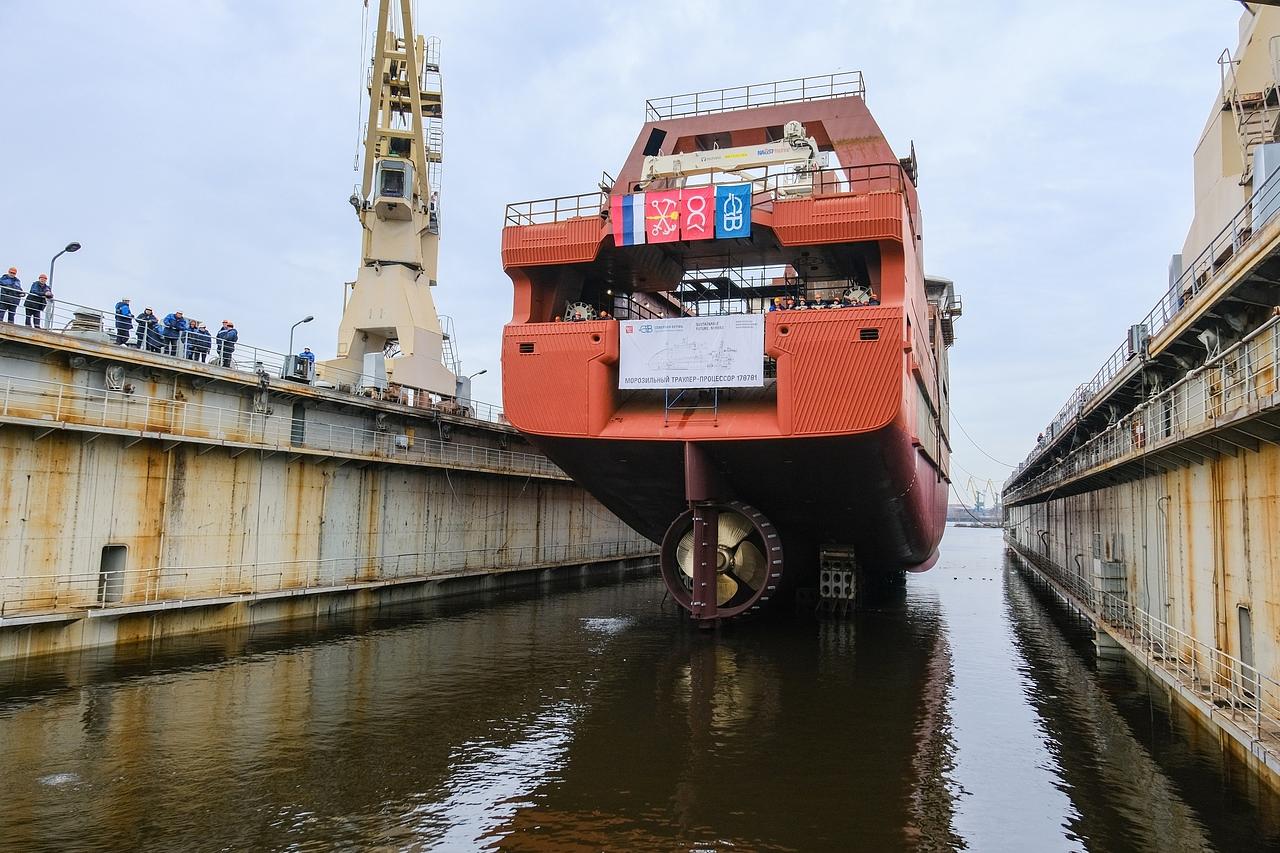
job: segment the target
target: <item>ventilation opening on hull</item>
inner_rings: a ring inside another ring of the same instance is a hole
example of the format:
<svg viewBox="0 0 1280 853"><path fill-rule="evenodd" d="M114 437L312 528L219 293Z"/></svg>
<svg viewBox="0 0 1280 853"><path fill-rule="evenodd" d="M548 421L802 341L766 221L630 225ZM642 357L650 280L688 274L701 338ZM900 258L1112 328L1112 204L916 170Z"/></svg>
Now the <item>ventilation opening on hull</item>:
<svg viewBox="0 0 1280 853"><path fill-rule="evenodd" d="M531 354L535 352L535 346L534 342L520 342L518 346L518 351L522 354Z"/></svg>
<svg viewBox="0 0 1280 853"><path fill-rule="evenodd" d="M859 341L875 341L879 339L880 332L879 328L859 328Z"/></svg>

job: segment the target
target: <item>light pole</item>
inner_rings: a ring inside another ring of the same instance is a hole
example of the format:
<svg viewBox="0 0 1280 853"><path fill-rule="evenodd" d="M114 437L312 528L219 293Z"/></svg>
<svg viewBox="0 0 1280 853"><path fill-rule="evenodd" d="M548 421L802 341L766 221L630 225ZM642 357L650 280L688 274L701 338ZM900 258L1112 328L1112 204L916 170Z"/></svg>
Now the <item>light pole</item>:
<svg viewBox="0 0 1280 853"><path fill-rule="evenodd" d="M57 259L67 252L74 253L81 249L81 243L73 241L69 243L51 259L48 276L48 286L51 293L52 291L54 276L54 269ZM48 328L51 324L51 319L53 308L53 299L49 298L46 310L45 325Z"/></svg>
<svg viewBox="0 0 1280 853"><path fill-rule="evenodd" d="M471 380L475 377L487 373L487 369L483 369L472 374L464 376L460 376L456 378L455 399L458 405L464 408L469 408L471 404Z"/></svg>
<svg viewBox="0 0 1280 853"><path fill-rule="evenodd" d="M294 332L298 326L313 321L314 315L308 315L291 326L286 365L288 375L295 374L295 369L296 356L293 351L293 346Z"/></svg>

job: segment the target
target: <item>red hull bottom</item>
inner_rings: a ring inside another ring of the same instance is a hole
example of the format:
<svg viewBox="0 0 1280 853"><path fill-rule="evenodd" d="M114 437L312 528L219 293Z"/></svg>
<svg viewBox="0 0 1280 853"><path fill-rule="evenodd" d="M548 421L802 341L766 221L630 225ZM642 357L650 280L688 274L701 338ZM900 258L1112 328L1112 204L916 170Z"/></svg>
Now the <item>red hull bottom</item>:
<svg viewBox="0 0 1280 853"><path fill-rule="evenodd" d="M847 436L698 442L698 446L721 476L731 493L725 496L755 506L776 526L787 552L787 574L800 584L816 573L818 549L826 544L854 547L861 567L872 572L921 571L932 566L944 528L949 484L902 430L892 426L878 431ZM530 440L614 513L647 538L660 542L668 526L686 509L684 443L675 441L580 439L531 435Z"/></svg>

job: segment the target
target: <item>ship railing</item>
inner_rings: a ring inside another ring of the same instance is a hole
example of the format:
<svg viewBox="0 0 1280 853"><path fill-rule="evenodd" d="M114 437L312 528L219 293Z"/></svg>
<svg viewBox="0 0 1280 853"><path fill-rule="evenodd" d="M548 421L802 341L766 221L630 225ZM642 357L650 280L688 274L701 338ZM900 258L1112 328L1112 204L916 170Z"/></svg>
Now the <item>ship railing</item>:
<svg viewBox="0 0 1280 853"><path fill-rule="evenodd" d="M1273 755L1280 757L1280 682L1260 671L1257 667L1203 641L1131 603L1126 598L1098 588L1093 577L1063 570L1043 557L1030 560L1036 569L1087 610L1093 620L1104 623L1111 633L1125 640L1153 667L1165 672L1190 694L1252 736L1257 743Z"/></svg>
<svg viewBox="0 0 1280 853"><path fill-rule="evenodd" d="M774 203L798 198L885 193L905 193L909 179L901 165L895 162L798 170L792 166L764 166L731 173L717 173L678 179L674 178L655 180L647 187L647 191L661 191L683 187L694 188L711 185L752 183L752 208L766 207ZM584 217L600 217L608 221L610 213L610 196L602 191L512 203L506 206L505 225L512 226L546 224Z"/></svg>
<svg viewBox="0 0 1280 853"><path fill-rule="evenodd" d="M1276 172L1262 184L1247 203L1237 211L1223 228L1170 286L1140 323L1147 336L1154 337L1165 329L1190 306L1201 293L1234 271L1227 270L1230 261L1256 242L1258 235L1280 215L1280 172ZM1055 416L1044 434L1048 436L1057 436L1100 395L1129 362L1142 354L1133 350L1127 340L1113 352L1090 380L1079 386ZM1037 446L1027 457L1023 465L1030 465L1053 443L1047 440L1044 446Z"/></svg>
<svg viewBox="0 0 1280 853"><path fill-rule="evenodd" d="M1275 317L1168 388L1152 394L1129 413L1031 479L1005 491L1005 502L1020 500L1049 491L1064 482L1127 458L1136 458L1184 440L1214 427L1217 420L1257 404L1280 391L1280 317Z"/></svg>
<svg viewBox="0 0 1280 853"><path fill-rule="evenodd" d="M509 226L520 226L552 223L574 218L607 216L609 209L609 195L601 190L593 192L514 203L506 205L505 224Z"/></svg>
<svg viewBox="0 0 1280 853"><path fill-rule="evenodd" d="M850 97L865 98L865 82L861 71L850 71L674 95L646 100L645 121L653 121L706 115L766 106Z"/></svg>
<svg viewBox="0 0 1280 853"><path fill-rule="evenodd" d="M566 478L565 473L544 456L407 434L394 426L386 430L367 429L346 424L296 418L283 406L278 414L253 411L251 401L244 410L195 403L185 400L147 396L126 390L115 390L0 374L4 397L0 402L0 418L34 421L56 428L63 424L146 433L220 443L247 444L278 451L301 449L376 458L385 461L453 466L504 473Z"/></svg>
<svg viewBox="0 0 1280 853"><path fill-rule="evenodd" d="M232 370L294 381L410 406L493 423L506 423L502 408L495 404L472 400L463 401L393 382L377 381L365 374L345 370L317 362L311 365L296 356L257 346L243 338L236 342L227 367L223 367L215 336L217 329L209 328L212 339L208 353L193 346L195 341L189 332L180 334L174 343L172 352L149 350L144 342L142 350L158 358L173 359L180 364L191 362L211 368ZM75 337L94 343L114 344L116 336L115 310L80 305L62 300L54 300L41 315L42 331ZM136 349L138 325L135 321L127 338L129 348ZM17 325L23 325L23 310L20 306Z"/></svg>
<svg viewBox="0 0 1280 853"><path fill-rule="evenodd" d="M6 576L0 578L0 618L31 614L97 609L109 612L111 608L190 602L238 596L310 592L474 574L647 557L657 553L654 544L638 537L630 539L369 555L205 565L163 565L147 568L47 574L22 574L22 566L5 566ZM170 535L166 541L170 548L183 544Z"/></svg>

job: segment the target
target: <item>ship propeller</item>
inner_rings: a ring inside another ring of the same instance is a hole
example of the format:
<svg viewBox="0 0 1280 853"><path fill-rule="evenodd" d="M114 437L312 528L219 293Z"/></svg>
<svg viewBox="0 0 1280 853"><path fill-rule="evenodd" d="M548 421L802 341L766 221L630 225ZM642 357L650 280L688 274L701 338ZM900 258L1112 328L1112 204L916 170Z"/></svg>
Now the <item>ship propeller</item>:
<svg viewBox="0 0 1280 853"><path fill-rule="evenodd" d="M766 555L766 549L771 549L775 558L780 558L780 550L772 525L756 511L746 505L734 502L717 506L715 568L717 607L736 613L746 609L767 595L770 562ZM692 521L692 513L688 513L673 523L665 542L663 564L672 571L664 574L672 591L676 592L673 581L680 587L676 598L683 602L692 600L696 560L695 531ZM774 565L780 565L780 559L775 559Z"/></svg>
<svg viewBox="0 0 1280 853"><path fill-rule="evenodd" d="M681 571L685 575L691 580L694 574L693 531L691 528L680 540L676 549L676 560Z"/></svg>
<svg viewBox="0 0 1280 853"><path fill-rule="evenodd" d="M739 590L739 583L733 578L726 574L719 574L716 581L717 589L717 601L718 605L723 606L733 599Z"/></svg>
<svg viewBox="0 0 1280 853"><path fill-rule="evenodd" d="M735 550L732 563L734 573L738 579L752 589L757 589L764 578L766 564L764 555L756 544L750 541L744 541Z"/></svg>
<svg viewBox="0 0 1280 853"><path fill-rule="evenodd" d="M717 537L719 547L723 549L732 549L739 545L754 529L751 520L738 512L724 511L718 515L718 526Z"/></svg>

